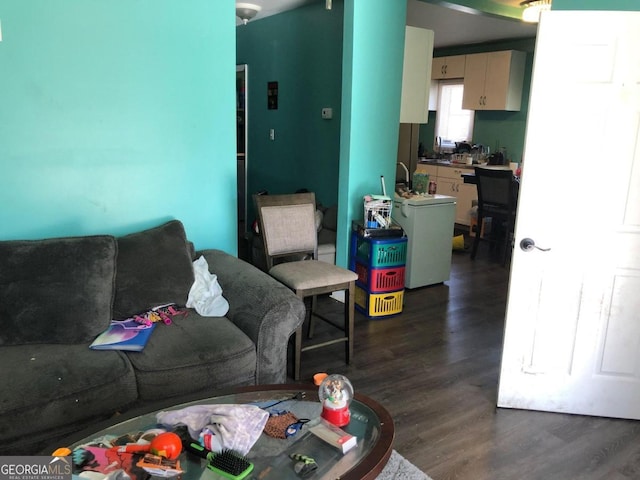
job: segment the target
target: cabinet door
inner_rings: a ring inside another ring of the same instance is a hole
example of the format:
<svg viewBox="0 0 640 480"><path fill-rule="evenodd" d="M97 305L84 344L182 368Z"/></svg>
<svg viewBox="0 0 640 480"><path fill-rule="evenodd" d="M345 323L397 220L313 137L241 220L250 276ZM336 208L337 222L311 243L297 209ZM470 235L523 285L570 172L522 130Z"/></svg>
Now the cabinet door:
<svg viewBox="0 0 640 480"><path fill-rule="evenodd" d="M464 74L464 83L463 100L462 105L464 109L477 110L482 110L483 106L488 56L487 52L486 53L474 54L466 55L465 69Z"/></svg>
<svg viewBox="0 0 640 480"><path fill-rule="evenodd" d="M457 55L459 56L443 57L438 57L433 59L432 68L432 79L442 79L463 78L465 73L465 63L466 55Z"/></svg>
<svg viewBox="0 0 640 480"><path fill-rule="evenodd" d="M493 52L487 56L484 93L483 109L496 110L503 110L506 106L506 99L509 83L511 59L511 51L504 51L502 52Z"/></svg>
<svg viewBox="0 0 640 480"><path fill-rule="evenodd" d="M523 84L526 53L517 51L499 51L487 53L468 55L466 59L463 101L463 108L475 110L496 110L519 111L521 107L522 88Z"/></svg>
<svg viewBox="0 0 640 480"><path fill-rule="evenodd" d="M521 107L521 103L522 91L526 53L517 51L504 51L500 52L493 52L488 56L485 86L485 101L483 107L488 110L498 110L519 111Z"/></svg>
<svg viewBox="0 0 640 480"><path fill-rule="evenodd" d="M400 123L428 123L428 105L433 49L434 31L415 27L407 26L405 33L405 44L403 68Z"/></svg>
<svg viewBox="0 0 640 480"><path fill-rule="evenodd" d="M476 185L470 184L465 184L464 180L460 180L457 186L456 223L469 226L470 224L470 212L472 208L474 200L477 200L477 189Z"/></svg>
<svg viewBox="0 0 640 480"><path fill-rule="evenodd" d="M445 78L446 67L447 63L447 57L438 57L432 59L432 65L431 78L436 80Z"/></svg>
<svg viewBox="0 0 640 480"><path fill-rule="evenodd" d="M436 193L443 195L451 196L457 198L457 194L455 181L449 178L443 177L437 177L436 181L437 183L437 189Z"/></svg>
<svg viewBox="0 0 640 480"><path fill-rule="evenodd" d="M446 78L463 78L465 74L466 55L459 55L457 56L447 57L447 62L445 74L446 74Z"/></svg>

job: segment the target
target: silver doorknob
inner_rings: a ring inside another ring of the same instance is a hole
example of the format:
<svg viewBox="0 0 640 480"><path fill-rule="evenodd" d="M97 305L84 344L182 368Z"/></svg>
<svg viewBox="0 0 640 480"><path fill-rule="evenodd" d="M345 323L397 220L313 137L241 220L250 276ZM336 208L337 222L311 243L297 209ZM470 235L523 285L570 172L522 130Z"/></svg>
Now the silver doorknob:
<svg viewBox="0 0 640 480"><path fill-rule="evenodd" d="M528 252L537 249L541 251L548 251L551 249L549 248L543 248L536 245L535 246L535 241L529 238L523 238L520 243L520 247L523 251Z"/></svg>

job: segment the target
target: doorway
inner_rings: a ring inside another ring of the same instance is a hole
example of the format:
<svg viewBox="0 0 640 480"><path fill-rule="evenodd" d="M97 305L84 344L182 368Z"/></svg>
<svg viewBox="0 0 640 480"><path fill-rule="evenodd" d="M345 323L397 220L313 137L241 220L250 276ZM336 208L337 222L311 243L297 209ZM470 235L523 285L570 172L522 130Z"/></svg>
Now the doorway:
<svg viewBox="0 0 640 480"><path fill-rule="evenodd" d="M237 153L237 209L238 227L237 231L238 239L238 257L246 260L248 253L248 249L247 202L246 198L247 184L247 162L248 158L247 153L247 109L248 105L247 86L247 81L248 65L236 65L236 108L237 112L236 119Z"/></svg>

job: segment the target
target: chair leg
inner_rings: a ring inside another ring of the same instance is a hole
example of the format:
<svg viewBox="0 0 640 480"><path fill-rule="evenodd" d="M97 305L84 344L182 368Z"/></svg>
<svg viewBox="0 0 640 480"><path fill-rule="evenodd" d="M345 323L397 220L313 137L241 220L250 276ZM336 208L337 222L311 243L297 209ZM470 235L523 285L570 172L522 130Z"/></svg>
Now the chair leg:
<svg viewBox="0 0 640 480"><path fill-rule="evenodd" d="M483 216L478 215L477 219L476 230L471 253L470 257L473 261L475 259L478 247L481 239L482 227L484 220Z"/></svg>
<svg viewBox="0 0 640 480"><path fill-rule="evenodd" d="M350 364L352 360L354 348L353 342L354 336L354 323L355 317L354 313L355 303L355 282L350 282L348 289L345 290L345 327L347 337L347 341L345 343L346 364Z"/></svg>
<svg viewBox="0 0 640 480"><path fill-rule="evenodd" d="M294 381L300 381L301 360L302 338L302 326L299 326L295 333L294 346L295 351L294 354Z"/></svg>
<svg viewBox="0 0 640 480"><path fill-rule="evenodd" d="M506 226L505 239L504 253L503 262L503 266L506 266L509 254L513 249L513 241L514 225L509 219Z"/></svg>
<svg viewBox="0 0 640 480"><path fill-rule="evenodd" d="M317 296L313 295L311 300L311 304L308 329L307 338L311 339L312 338L314 334L315 322L315 317L314 315L316 311L317 303Z"/></svg>

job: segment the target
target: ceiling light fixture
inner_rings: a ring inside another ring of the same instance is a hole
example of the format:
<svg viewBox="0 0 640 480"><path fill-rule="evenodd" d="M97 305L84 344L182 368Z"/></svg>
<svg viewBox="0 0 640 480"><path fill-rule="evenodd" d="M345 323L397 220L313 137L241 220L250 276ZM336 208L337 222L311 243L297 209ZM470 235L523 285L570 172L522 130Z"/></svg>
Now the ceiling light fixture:
<svg viewBox="0 0 640 480"><path fill-rule="evenodd" d="M326 0L325 5L326 10L331 10L332 8L332 0Z"/></svg>
<svg viewBox="0 0 640 480"><path fill-rule="evenodd" d="M248 22L248 21L254 18L261 9L261 6L249 3L236 3L236 16L240 18L245 26Z"/></svg>
<svg viewBox="0 0 640 480"><path fill-rule="evenodd" d="M523 21L531 23L535 23L539 22L541 12L551 10L551 0L523 0L520 4L524 9L522 15Z"/></svg>

